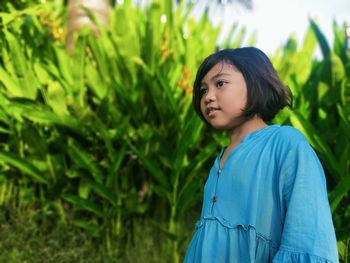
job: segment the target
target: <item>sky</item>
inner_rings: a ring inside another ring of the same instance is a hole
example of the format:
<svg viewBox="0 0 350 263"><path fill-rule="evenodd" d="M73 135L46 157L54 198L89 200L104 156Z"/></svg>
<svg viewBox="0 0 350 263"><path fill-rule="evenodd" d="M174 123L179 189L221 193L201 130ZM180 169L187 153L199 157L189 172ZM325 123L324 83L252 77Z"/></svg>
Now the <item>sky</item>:
<svg viewBox="0 0 350 263"><path fill-rule="evenodd" d="M299 44L303 40L309 24L309 17L315 19L321 30L326 36L328 42L333 41L333 35L332 26L333 20L337 21L338 25L345 23L349 26L348 31L350 35L350 0L253 0L253 10L248 10L238 4L228 4L223 8L211 8L209 14L214 24L223 23L223 30L221 36L226 35L235 21L238 25L246 27L248 34L256 30L257 32L257 41L256 46L267 53L274 53L275 50L285 44L290 35L294 34ZM195 7L199 9L202 7Z"/></svg>

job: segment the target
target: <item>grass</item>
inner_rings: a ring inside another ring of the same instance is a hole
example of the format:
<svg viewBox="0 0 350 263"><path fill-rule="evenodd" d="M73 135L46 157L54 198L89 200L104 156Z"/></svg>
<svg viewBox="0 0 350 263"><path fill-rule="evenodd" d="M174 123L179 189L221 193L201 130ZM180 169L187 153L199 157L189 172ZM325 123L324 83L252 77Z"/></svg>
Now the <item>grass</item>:
<svg viewBox="0 0 350 263"><path fill-rule="evenodd" d="M34 208L30 208L21 210L10 208L0 207L1 211L0 216L0 263L39 263L43 262L48 263L52 262L59 263L79 262L134 263L171 263L168 242L168 238L153 226L151 219L134 219L128 223L132 231L128 231L124 234L123 239L116 248L111 255L107 255L103 249L100 241L93 238L88 234L81 230L68 224L58 223L53 221L43 224ZM193 228L193 224L188 224L189 235ZM181 253L183 257L186 244L183 244Z"/></svg>
<svg viewBox="0 0 350 263"><path fill-rule="evenodd" d="M93 239L83 232L78 229L68 225L60 224L52 226L43 227L32 215L29 210L23 211L12 210L10 214L9 210L0 214L0 251L2 252L0 256L0 262L25 262L29 263L50 262L95 262L100 260L98 248L95 247Z"/></svg>
<svg viewBox="0 0 350 263"><path fill-rule="evenodd" d="M123 236L111 254L107 255L100 240L95 239L85 232L69 224L58 223L53 220L44 224L41 222L38 211L33 208L21 209L21 210L0 206L0 263L48 263L52 262L57 263L75 263L82 262L87 263L91 262L112 263L172 263L170 254L169 239L160 231L154 225L152 219L148 218L136 218L130 219L125 227ZM185 221L188 222L183 229L188 235L181 245L180 258L183 257L189 241L193 232L193 221L197 216L198 211L194 210L186 215ZM340 262L345 262L342 258Z"/></svg>

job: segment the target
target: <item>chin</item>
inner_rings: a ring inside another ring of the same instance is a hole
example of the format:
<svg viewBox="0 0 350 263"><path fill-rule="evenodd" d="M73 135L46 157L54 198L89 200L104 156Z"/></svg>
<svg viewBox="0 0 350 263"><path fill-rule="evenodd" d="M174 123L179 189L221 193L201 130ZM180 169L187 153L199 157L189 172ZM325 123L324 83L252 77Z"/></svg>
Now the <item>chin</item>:
<svg viewBox="0 0 350 263"><path fill-rule="evenodd" d="M222 130L229 130L230 128L229 126L224 124L214 123L213 122L211 123L209 122L211 126L215 129Z"/></svg>
<svg viewBox="0 0 350 263"><path fill-rule="evenodd" d="M238 127L239 125L240 124L224 123L219 123L211 122L211 123L209 122L211 126L215 129L225 131L231 131Z"/></svg>

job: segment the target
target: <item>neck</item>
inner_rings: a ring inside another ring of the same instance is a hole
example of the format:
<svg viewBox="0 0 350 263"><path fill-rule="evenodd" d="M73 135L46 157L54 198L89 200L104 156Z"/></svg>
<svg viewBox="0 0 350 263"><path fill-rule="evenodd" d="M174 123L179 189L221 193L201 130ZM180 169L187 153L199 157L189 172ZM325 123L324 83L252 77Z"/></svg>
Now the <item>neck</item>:
<svg viewBox="0 0 350 263"><path fill-rule="evenodd" d="M255 116L250 119L244 122L240 125L236 127L229 131L230 143L229 147L231 148L232 147L233 148L240 143L245 136L250 133L265 127L268 125L260 118L261 117Z"/></svg>

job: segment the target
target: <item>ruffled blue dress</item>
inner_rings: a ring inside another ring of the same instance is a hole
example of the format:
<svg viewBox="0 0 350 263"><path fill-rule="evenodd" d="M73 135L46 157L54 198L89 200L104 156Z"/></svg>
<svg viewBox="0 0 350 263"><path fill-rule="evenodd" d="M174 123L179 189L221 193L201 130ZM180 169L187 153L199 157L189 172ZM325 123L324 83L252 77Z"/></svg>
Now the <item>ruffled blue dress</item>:
<svg viewBox="0 0 350 263"><path fill-rule="evenodd" d="M336 239L327 194L325 177L323 169L318 158L304 136L296 129L290 126L270 125L245 136L241 143L231 152L221 170L219 170L220 157L224 149L216 159L205 184L203 205L201 216L195 227L195 232L184 259L184 263L244 263L256 262L263 263L267 262L280 263L294 262L311 263L339 263Z"/></svg>

